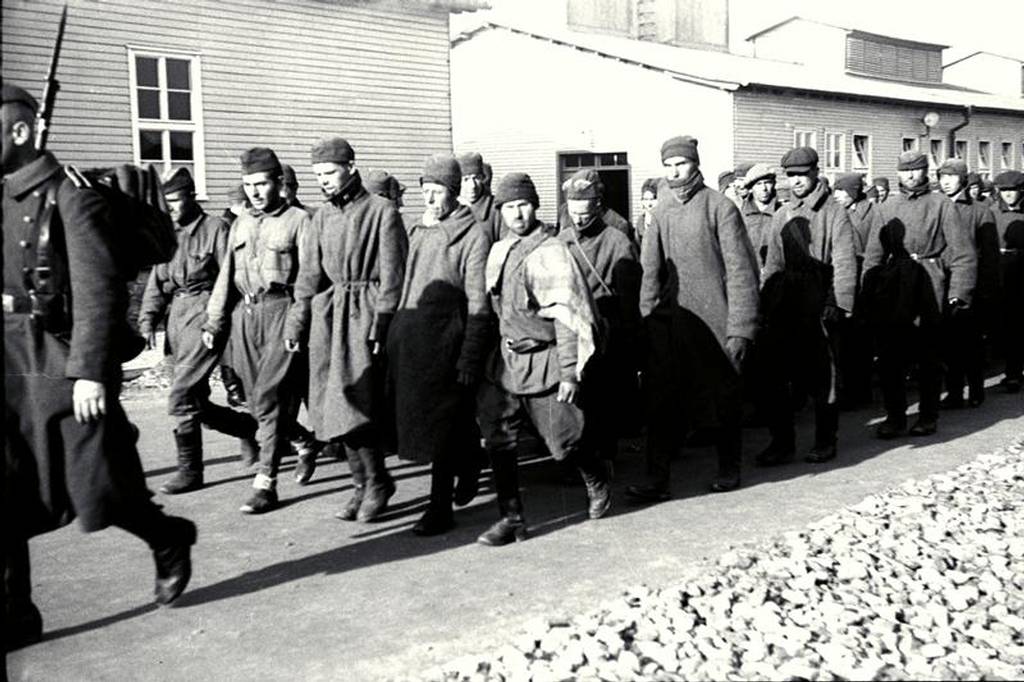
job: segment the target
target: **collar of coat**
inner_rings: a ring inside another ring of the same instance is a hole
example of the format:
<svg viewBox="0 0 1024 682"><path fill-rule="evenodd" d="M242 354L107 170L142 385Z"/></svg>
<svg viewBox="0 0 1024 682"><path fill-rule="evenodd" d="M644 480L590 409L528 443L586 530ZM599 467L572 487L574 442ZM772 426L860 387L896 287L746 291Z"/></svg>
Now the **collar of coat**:
<svg viewBox="0 0 1024 682"><path fill-rule="evenodd" d="M756 215L760 214L767 215L773 215L781 205L781 203L776 196L771 199L766 210L762 210L754 198L751 193L744 199L743 206L743 215Z"/></svg>
<svg viewBox="0 0 1024 682"><path fill-rule="evenodd" d="M34 160L4 177L4 183L11 196L19 199L30 191L61 171L62 167L51 152L44 152Z"/></svg>
<svg viewBox="0 0 1024 682"><path fill-rule="evenodd" d="M829 196L823 183L819 181L811 192L806 196L802 198L793 197L790 202L790 208L800 208L805 205L809 206L811 210L818 211L825 203Z"/></svg>
<svg viewBox="0 0 1024 682"><path fill-rule="evenodd" d="M338 208L342 208L361 196L364 192L362 181L358 170L354 170L344 185L339 190L339 191L328 199L328 203L332 204Z"/></svg>
<svg viewBox="0 0 1024 682"><path fill-rule="evenodd" d="M286 201L282 200L280 204L277 207L270 211L263 211L254 207L250 208L249 211L250 215L258 219L266 217L277 217L281 215L291 207Z"/></svg>
<svg viewBox="0 0 1024 682"><path fill-rule="evenodd" d="M416 230L423 230L440 229L447 235L449 245L456 243L477 224L478 220L470 208L459 203L443 220L432 226L426 226L419 222L410 230L410 237Z"/></svg>
<svg viewBox="0 0 1024 682"><path fill-rule="evenodd" d="M469 205L469 207L478 222L485 222L489 221L494 210L493 201L493 195L487 193L478 198L476 201Z"/></svg>
<svg viewBox="0 0 1024 682"><path fill-rule="evenodd" d="M966 189L967 188L962 189L956 194L950 197L949 197L952 202L966 205L970 205L976 203L970 196Z"/></svg>
<svg viewBox="0 0 1024 682"><path fill-rule="evenodd" d="M926 176L920 184L914 187L908 186L901 182L899 184L900 193L907 199L915 199L926 194L931 193L930 183Z"/></svg>

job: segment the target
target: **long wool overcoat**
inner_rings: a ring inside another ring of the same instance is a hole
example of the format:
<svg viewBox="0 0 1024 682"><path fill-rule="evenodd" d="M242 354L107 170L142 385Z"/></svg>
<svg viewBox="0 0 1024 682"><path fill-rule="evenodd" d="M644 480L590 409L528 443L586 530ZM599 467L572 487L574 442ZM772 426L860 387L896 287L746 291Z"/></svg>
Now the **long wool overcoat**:
<svg viewBox="0 0 1024 682"><path fill-rule="evenodd" d="M430 227L418 222L409 232L409 250L400 302L388 334L388 372L395 402L395 418L399 457L418 462L432 461L452 445L455 429L473 428L473 389L459 384L457 378L459 371L479 379L493 327L492 317L485 289L485 266L491 243L490 235L481 227L468 207L460 206L439 224Z"/></svg>
<svg viewBox="0 0 1024 682"><path fill-rule="evenodd" d="M286 326L285 337L300 340L309 336L309 422L319 440L328 441L367 426L379 426L385 416L382 356L372 356L373 344L386 342L387 329L399 301L408 245L406 231L398 211L390 201L367 192L355 178L340 195L324 203L314 216L308 236L300 246L302 267L295 285L295 298Z"/></svg>
<svg viewBox="0 0 1024 682"><path fill-rule="evenodd" d="M751 242L737 206L725 196L703 185L686 198L667 188L660 195L640 251L643 276L640 297L641 314L647 319L649 359L645 380L650 390L648 398L654 404L684 396L686 404L681 406L693 426L716 426L723 400L732 400L736 394L738 378L724 351L727 337L754 338L757 324L759 275Z"/></svg>

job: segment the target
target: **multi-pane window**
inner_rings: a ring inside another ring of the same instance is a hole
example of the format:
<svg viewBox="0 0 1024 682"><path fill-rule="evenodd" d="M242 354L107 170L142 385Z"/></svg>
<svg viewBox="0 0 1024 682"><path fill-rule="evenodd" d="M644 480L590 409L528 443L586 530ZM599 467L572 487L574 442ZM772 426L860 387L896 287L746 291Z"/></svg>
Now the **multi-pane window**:
<svg viewBox="0 0 1024 682"><path fill-rule="evenodd" d="M845 139L845 135L841 133L826 132L824 138L825 143L824 147L822 167L828 173L834 173L844 170Z"/></svg>
<svg viewBox="0 0 1024 682"><path fill-rule="evenodd" d="M956 140L954 144L954 155L956 159L963 160L965 163L968 162L968 142L965 140Z"/></svg>
<svg viewBox="0 0 1024 682"><path fill-rule="evenodd" d="M1013 168L1012 156L1013 154L1013 145L1009 142L1004 142L1001 144L1000 165L1001 170L1009 170Z"/></svg>
<svg viewBox="0 0 1024 682"><path fill-rule="evenodd" d="M817 148L816 131L796 130L794 132L794 147L806 147Z"/></svg>
<svg viewBox="0 0 1024 682"><path fill-rule="evenodd" d="M871 172L871 140L870 135L854 134L852 138L853 145L852 152L852 171L861 173L870 178Z"/></svg>
<svg viewBox="0 0 1024 682"><path fill-rule="evenodd" d="M187 167L195 179L198 195L205 198L205 164L203 150L199 56L175 54L129 48L129 72L130 78L133 145L135 161L139 165L153 164L164 175L179 167Z"/></svg>
<svg viewBox="0 0 1024 682"><path fill-rule="evenodd" d="M991 142L987 141L978 141L978 148L977 171L981 177L988 179L991 174L992 163L991 148Z"/></svg>
<svg viewBox="0 0 1024 682"><path fill-rule="evenodd" d="M901 148L902 152L912 151L916 151L918 148L918 138L914 137L902 137Z"/></svg>

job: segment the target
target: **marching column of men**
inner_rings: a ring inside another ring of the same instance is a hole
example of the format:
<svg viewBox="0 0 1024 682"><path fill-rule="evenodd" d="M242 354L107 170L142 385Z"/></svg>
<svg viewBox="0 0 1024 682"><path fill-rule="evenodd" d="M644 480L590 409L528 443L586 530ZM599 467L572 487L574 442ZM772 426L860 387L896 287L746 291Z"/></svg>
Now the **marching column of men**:
<svg viewBox="0 0 1024 682"><path fill-rule="evenodd" d="M139 329L152 347L157 327L166 319L165 349L173 369L169 401L179 466L161 492L181 494L203 487L202 425L239 438L244 460L259 467L241 511L256 515L279 507L277 474L293 440L300 485L313 475L318 441L345 452L354 490L336 517L367 522L382 518L396 489L385 454L431 466L430 501L412 531L430 537L455 526L454 509L477 496L483 462L489 459L499 514L478 542L501 546L529 537L517 460L524 437L537 434L551 456L576 468L585 484L589 519L601 519L611 507L610 483L620 438L639 433L645 405L647 476L625 490L632 503L655 503L671 496L671 459L695 432L709 436L718 456L712 492L730 492L741 483L743 401L753 395L767 421L771 444L755 458L759 466L783 465L795 455L794 412L800 390L813 400L816 427L807 462L824 462L837 457L840 401L852 407L870 401L872 360L877 356L886 416L875 435L890 439L907 433L907 375L915 366L921 406L910 436L935 433L940 409L982 404L986 338L995 340L1005 362L1004 391L1020 391L1024 343L1024 174L1010 170L995 178L998 196L985 202L962 161L949 161L936 170L941 193L931 191L927 155L908 151L898 158L899 189L890 196L887 179L841 175L830 191L812 147L793 148L780 159L791 199L780 201L771 165L741 163L713 189L704 183L697 138L677 135L660 147L664 178L646 180L637 231L606 204L600 173L583 169L566 180L556 226L538 220L539 196L529 175L509 172L491 194L491 168L478 153L427 158L419 183L425 211L407 230L398 209L404 186L380 171L364 186L350 143L331 136L312 145L310 164L325 199L314 211L298 202L296 173L265 146L245 151L230 223L202 211L190 173L179 169L164 182L163 195L177 231L177 252L148 276ZM5 543L6 616L24 642L38 639L42 623L30 597L27 539L79 517L88 531L116 524L148 542L157 564L156 601L173 602L189 581L195 526L164 514L150 499L135 446L136 434L118 402L126 304L107 207L99 193L31 145L36 101L20 87L3 85L6 510L21 521ZM208 378L222 361L239 375L248 414L212 403ZM39 313L40 272L68 310L51 317ZM311 435L296 424L301 400L306 399Z"/></svg>

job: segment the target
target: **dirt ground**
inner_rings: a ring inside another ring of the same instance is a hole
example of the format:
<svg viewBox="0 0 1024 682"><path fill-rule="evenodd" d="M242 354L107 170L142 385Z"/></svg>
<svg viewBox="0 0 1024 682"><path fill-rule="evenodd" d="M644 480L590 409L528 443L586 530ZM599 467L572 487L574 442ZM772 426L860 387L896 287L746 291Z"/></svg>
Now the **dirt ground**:
<svg viewBox="0 0 1024 682"><path fill-rule="evenodd" d="M207 488L179 497L157 496L168 512L192 517L200 527L192 584L174 608L157 609L151 602L153 569L149 551L136 539L114 528L86 537L74 525L32 541L34 598L45 618L45 641L7 656L8 673L13 680L362 680L411 675L467 652L485 650L507 640L533 617L585 611L632 584L668 585L688 569L732 546L796 528L903 480L945 470L1005 444L1024 431L1024 397L991 392L983 408L945 413L936 437L885 443L871 439L868 425L880 416L875 410L843 415L839 459L826 465L794 464L770 471L753 468L753 457L767 443L763 429L745 431L745 486L736 492L715 496L703 493L714 467L711 449L687 449L674 466L674 499L645 509L625 505L622 490L641 478L643 454L626 445L619 457L612 515L596 522L586 521L584 487L564 485L562 467L550 461L531 461L523 470L524 502L534 536L527 542L501 548L483 547L474 540L497 516L490 489L457 514L458 528L439 538L418 538L409 531L425 505L429 479L425 467L389 461L399 486L391 511L378 523L363 525L332 518L352 487L346 463L323 460L311 484L301 488L292 481L290 461L279 485L284 508L263 517L248 517L236 511L247 494L250 477L239 469L234 442L206 432ZM162 395L151 392L131 396L124 405L141 430L140 448L151 488L155 489L173 472L173 441ZM809 447L810 413L800 416L800 447Z"/></svg>

